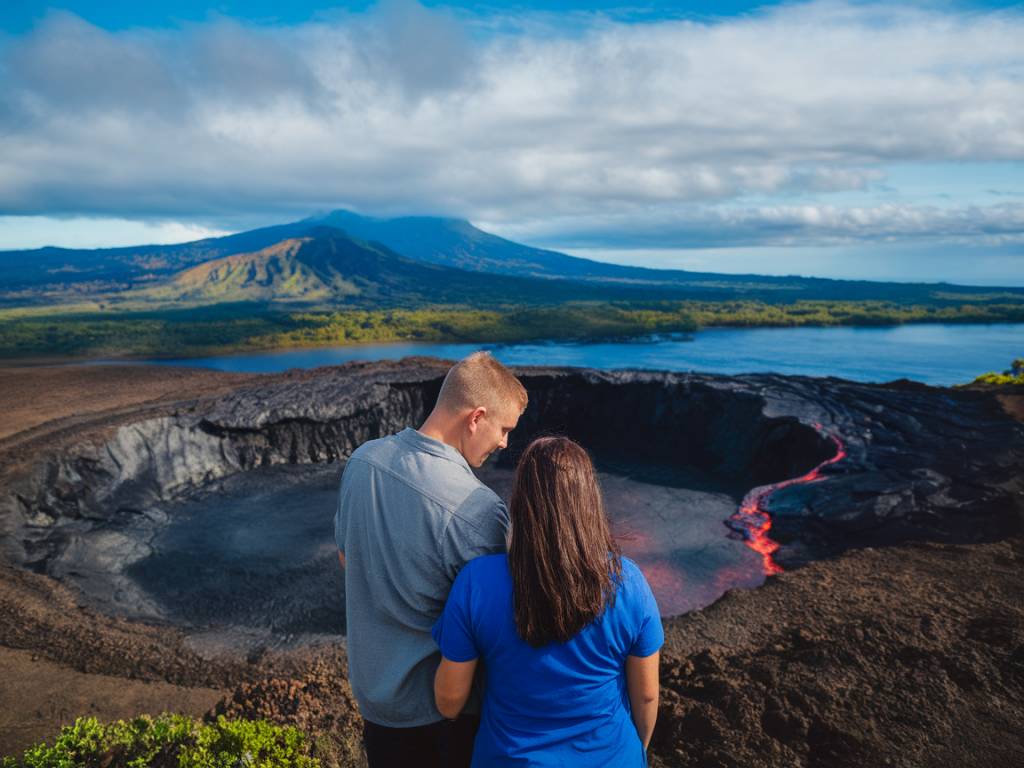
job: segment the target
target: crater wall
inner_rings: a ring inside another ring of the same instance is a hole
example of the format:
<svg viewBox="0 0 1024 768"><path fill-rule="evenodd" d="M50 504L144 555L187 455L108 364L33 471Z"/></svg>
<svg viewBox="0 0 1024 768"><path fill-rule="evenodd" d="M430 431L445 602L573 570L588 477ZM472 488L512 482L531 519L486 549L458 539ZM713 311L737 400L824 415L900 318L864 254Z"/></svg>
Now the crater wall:
<svg viewBox="0 0 1024 768"><path fill-rule="evenodd" d="M6 556L11 563L40 568L66 545L69 538L113 518L147 514L151 507L173 500L213 480L260 466L342 461L362 442L421 423L437 397L444 371L433 364L400 367L348 367L282 377L262 385L247 387L208 403L119 426L111 439L81 442L39 460L34 469L11 486L0 504ZM748 487L801 473L831 454L831 443L794 416L764 414L765 399L753 392L717 387L705 381L660 374L609 374L590 371L542 371L523 374L531 402L501 462L508 465L531 438L540 433L565 433L583 442L601 462L626 462L633 467L668 467L736 487Z"/></svg>

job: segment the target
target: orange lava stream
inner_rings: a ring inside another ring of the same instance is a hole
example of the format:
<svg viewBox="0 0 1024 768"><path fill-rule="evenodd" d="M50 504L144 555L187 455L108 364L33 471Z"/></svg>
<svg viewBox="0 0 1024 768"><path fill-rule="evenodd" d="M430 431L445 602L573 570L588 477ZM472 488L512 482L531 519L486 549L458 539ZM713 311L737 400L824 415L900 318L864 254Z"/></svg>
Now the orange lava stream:
<svg viewBox="0 0 1024 768"><path fill-rule="evenodd" d="M739 509L728 521L729 526L743 535L746 545L762 556L766 575L775 575L783 572L783 568L774 561L773 554L779 549L779 544L771 539L768 535L772 525L771 515L764 509L764 503L771 494L778 490L792 485L809 483L820 479L822 469L843 459L847 455L844 445L835 435L825 433L836 444L837 452L833 457L821 463L805 475L769 485L756 488L749 492L743 500ZM814 424L816 429L823 433L822 425Z"/></svg>

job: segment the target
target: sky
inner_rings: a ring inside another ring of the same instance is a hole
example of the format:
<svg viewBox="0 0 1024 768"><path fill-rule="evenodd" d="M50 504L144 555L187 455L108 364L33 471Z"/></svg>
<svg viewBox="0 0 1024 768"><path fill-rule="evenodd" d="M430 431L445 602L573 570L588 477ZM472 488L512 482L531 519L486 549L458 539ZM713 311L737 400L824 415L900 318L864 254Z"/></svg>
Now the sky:
<svg viewBox="0 0 1024 768"><path fill-rule="evenodd" d="M1024 286L1024 4L969 2L624 3L536 2L515 4L423 3L408 0L332 4L259 0L42 3L6 0L0 6L0 250L43 246L90 247L185 240L294 220L339 207L374 216L433 215L458 217L520 242L612 262L707 271Z"/></svg>

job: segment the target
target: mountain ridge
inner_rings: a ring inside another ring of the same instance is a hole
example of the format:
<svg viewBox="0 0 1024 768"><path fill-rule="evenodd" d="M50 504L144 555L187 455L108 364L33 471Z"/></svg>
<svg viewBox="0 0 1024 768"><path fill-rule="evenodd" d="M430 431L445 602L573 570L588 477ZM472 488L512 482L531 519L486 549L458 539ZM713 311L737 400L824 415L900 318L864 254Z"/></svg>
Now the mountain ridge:
<svg viewBox="0 0 1024 768"><path fill-rule="evenodd" d="M416 304L534 302L636 297L636 289L477 272L411 260L380 244L359 240L335 227L317 225L300 237L290 237L259 250L216 258L175 273L162 284L128 292L128 297L163 302L183 301L196 303L239 302L293 302L346 304L364 306L411 306Z"/></svg>
<svg viewBox="0 0 1024 768"><path fill-rule="evenodd" d="M800 300L877 300L902 302L994 300L998 295L1024 301L1024 288L993 288L934 283L894 283L817 278L719 274L645 268L603 263L524 245L484 231L464 219L410 216L389 219L366 217L342 209L301 220L182 244L137 246L86 250L49 247L24 251L0 251L0 282L8 291L0 295L8 303L55 292L94 295L166 287L180 273L204 263L239 254L251 254L290 239L308 237L324 227L342 231L371 249L403 259L392 267L419 274L413 265L450 268L463 273L565 284L561 289L537 288L534 292L552 296L615 296L623 292L635 299L644 290L651 297L717 300L756 299L772 302ZM358 295L339 283L331 290L300 266L292 284L284 284L282 294L266 293L261 300L294 300L301 293L326 298ZM515 283L513 293L522 294L527 284ZM227 293L231 280L225 278L220 287ZM444 285L434 287L451 298ZM256 294L251 284L242 293ZM460 276L455 280L465 286L466 278ZM471 281L475 291L480 281Z"/></svg>
<svg viewBox="0 0 1024 768"><path fill-rule="evenodd" d="M310 242L312 238L290 238L255 252L229 255L202 263L178 273L167 285L158 290L181 299L210 298L217 297L225 301L299 299L308 300L325 299L333 296L358 294L359 288L339 275L323 274L298 258L304 244Z"/></svg>

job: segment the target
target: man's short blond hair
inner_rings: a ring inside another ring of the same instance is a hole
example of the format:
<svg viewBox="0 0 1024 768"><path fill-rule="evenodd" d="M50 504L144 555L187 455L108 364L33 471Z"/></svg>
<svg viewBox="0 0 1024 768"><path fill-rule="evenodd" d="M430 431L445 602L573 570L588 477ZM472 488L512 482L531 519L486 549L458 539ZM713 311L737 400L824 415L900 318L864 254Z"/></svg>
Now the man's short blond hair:
<svg viewBox="0 0 1024 768"><path fill-rule="evenodd" d="M487 351L477 351L454 365L445 377L437 401L437 406L450 412L457 412L470 408L485 407L492 412L507 405L516 406L521 413L526 407L528 400L527 392L519 380Z"/></svg>

